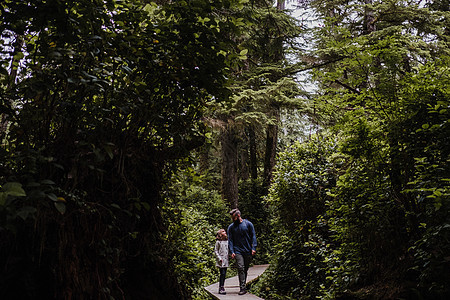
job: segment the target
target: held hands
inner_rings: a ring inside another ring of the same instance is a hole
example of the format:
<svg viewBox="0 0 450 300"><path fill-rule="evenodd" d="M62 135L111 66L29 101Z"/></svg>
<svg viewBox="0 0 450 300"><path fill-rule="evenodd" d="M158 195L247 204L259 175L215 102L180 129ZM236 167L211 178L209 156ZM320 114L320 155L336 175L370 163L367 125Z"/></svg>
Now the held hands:
<svg viewBox="0 0 450 300"><path fill-rule="evenodd" d="M231 256L232 259L235 259L235 253L232 253ZM252 255L253 257L256 253L256 251L254 250L252 250Z"/></svg>

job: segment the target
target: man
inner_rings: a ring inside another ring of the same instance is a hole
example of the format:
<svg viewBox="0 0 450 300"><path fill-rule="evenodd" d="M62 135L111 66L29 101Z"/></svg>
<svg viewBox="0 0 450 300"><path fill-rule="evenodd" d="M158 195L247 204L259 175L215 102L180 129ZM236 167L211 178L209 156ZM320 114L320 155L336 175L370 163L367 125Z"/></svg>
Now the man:
<svg viewBox="0 0 450 300"><path fill-rule="evenodd" d="M233 222L229 225L227 233L228 235L228 244L232 259L236 259L240 288L239 296L246 294L246 282L249 265L253 256L255 255L257 243L256 236L253 224L246 219L242 219L240 211L237 208L230 211Z"/></svg>

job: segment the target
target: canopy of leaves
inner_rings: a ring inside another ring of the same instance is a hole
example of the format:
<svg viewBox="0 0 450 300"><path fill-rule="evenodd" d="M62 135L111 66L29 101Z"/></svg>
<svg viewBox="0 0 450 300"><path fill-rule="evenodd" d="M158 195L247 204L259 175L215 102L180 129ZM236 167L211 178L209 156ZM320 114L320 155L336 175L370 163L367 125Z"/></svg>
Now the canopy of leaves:
<svg viewBox="0 0 450 300"><path fill-rule="evenodd" d="M166 229L160 213L160 191L167 162L186 155L189 151L203 143L204 125L202 119L205 103L213 98L218 102L227 98L226 67L232 59L219 54L233 52L232 42L220 32L238 30L238 26L229 12L240 1L181 1L160 3L141 1L6 1L0 5L0 54L1 122L0 205L2 244L2 267L11 275L1 282L5 297L29 294L33 298L52 298L115 297L125 292L136 300L147 286L156 298L162 290L166 299L179 299L188 295L187 290L178 282L161 233ZM21 261L28 262L28 268L22 269Z"/></svg>

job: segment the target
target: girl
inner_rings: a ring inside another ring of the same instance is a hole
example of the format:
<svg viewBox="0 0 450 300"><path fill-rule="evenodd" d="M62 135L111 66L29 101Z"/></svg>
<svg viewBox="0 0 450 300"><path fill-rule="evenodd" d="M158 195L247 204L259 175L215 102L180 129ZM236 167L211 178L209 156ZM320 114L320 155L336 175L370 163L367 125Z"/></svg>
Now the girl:
<svg viewBox="0 0 450 300"><path fill-rule="evenodd" d="M219 294L225 295L226 293L224 288L224 284L226 276L227 269L229 265L228 256L228 240L226 231L224 229L220 229L216 234L216 238L217 240L215 246L216 265L219 269L220 274L219 281Z"/></svg>

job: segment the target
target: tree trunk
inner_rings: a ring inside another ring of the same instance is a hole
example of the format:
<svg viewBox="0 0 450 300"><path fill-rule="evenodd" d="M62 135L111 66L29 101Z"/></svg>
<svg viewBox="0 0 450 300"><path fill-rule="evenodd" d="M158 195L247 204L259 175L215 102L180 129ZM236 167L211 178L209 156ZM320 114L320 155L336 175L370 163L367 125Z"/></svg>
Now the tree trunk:
<svg viewBox="0 0 450 300"><path fill-rule="evenodd" d="M365 9L364 18L364 29L366 34L372 33L372 32L376 31L376 27L375 22L376 21L374 12L373 10L366 7ZM367 6L368 5L372 4L373 1L371 0L364 0L364 2Z"/></svg>
<svg viewBox="0 0 450 300"><path fill-rule="evenodd" d="M237 173L238 161L237 140L235 136L235 131L232 125L228 124L227 128L223 129L221 142L222 146L221 148L222 164L222 198L227 202L228 202L231 208L236 208L238 204L238 178Z"/></svg>
<svg viewBox="0 0 450 300"><path fill-rule="evenodd" d="M249 151L248 153L247 149L243 149L240 151L239 168L239 177L238 179L246 180L249 179L250 175L249 168Z"/></svg>
<svg viewBox="0 0 450 300"><path fill-rule="evenodd" d="M280 119L280 111L279 107L274 107L273 111L276 121L275 125L268 125L266 130L267 134L266 141L266 147L264 167L264 172L263 187L267 193L272 179L272 175L275 164L276 153L278 137L278 126ZM275 55L274 59L276 63L284 59L283 46L283 38L280 38L277 42ZM285 0L277 0L277 10L285 10Z"/></svg>
<svg viewBox="0 0 450 300"><path fill-rule="evenodd" d="M199 166L200 172L201 174L205 174L208 172L209 168L209 145L205 144L198 150L199 154Z"/></svg>
<svg viewBox="0 0 450 300"><path fill-rule="evenodd" d="M267 192L272 179L272 175L275 164L276 153L278 134L278 123L280 119L280 112L277 107L274 112L276 120L276 124L272 125L268 125L267 129L266 146L265 158L264 167L264 179L263 186Z"/></svg>
<svg viewBox="0 0 450 300"><path fill-rule="evenodd" d="M277 9L280 10L284 10L285 8L285 0L277 0Z"/></svg>
<svg viewBox="0 0 450 300"><path fill-rule="evenodd" d="M255 132L253 126L250 126L248 129L249 142L250 162L250 169L251 177L254 181L258 178L257 167L257 160L256 145L256 141Z"/></svg>

